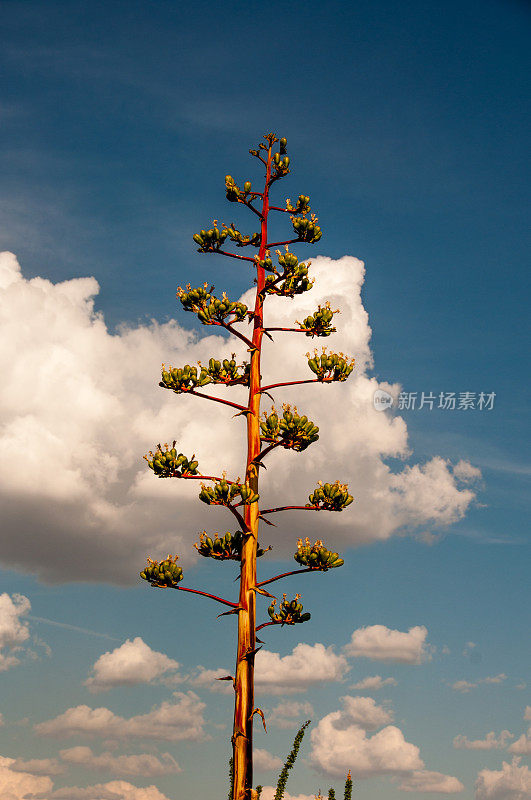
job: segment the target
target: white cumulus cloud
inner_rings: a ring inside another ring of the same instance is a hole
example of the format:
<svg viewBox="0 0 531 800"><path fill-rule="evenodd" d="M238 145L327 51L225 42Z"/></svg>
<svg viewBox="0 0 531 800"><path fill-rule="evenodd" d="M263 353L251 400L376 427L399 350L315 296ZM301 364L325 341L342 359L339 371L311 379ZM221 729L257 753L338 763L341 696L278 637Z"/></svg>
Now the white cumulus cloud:
<svg viewBox="0 0 531 800"><path fill-rule="evenodd" d="M98 784L82 788L78 787L66 787L53 791L47 796L46 800L171 800L153 785L146 787L138 787L122 780L116 780L102 784Z"/></svg>
<svg viewBox="0 0 531 800"><path fill-rule="evenodd" d="M393 712L377 704L373 698L361 696L352 697L348 695L340 698L343 702L344 709L342 713L342 722L348 721L349 724L357 725L365 730L375 730L393 721Z"/></svg>
<svg viewBox="0 0 531 800"><path fill-rule="evenodd" d="M136 738L172 741L187 740L200 741L207 738L203 729L204 723L203 712L205 705L193 691L188 693L174 692L177 702L165 701L146 714L125 718L115 715L110 709L103 707L92 709L85 705L70 708L59 716L33 726L37 735L61 738L66 738L76 735L93 735L111 739L124 740Z"/></svg>
<svg viewBox="0 0 531 800"><path fill-rule="evenodd" d="M436 772L424 770L419 770L402 779L398 788L403 791L410 792L431 792L443 794L451 794L460 792L464 790L464 785L455 777Z"/></svg>
<svg viewBox="0 0 531 800"><path fill-rule="evenodd" d="M288 701L283 701L276 706L267 713L266 718L268 726L271 725L284 729L289 729L299 727L302 716L308 718L314 713L312 705L308 702Z"/></svg>
<svg viewBox="0 0 531 800"><path fill-rule="evenodd" d="M0 672L6 671L11 667L19 664L20 660L15 653L21 651L23 643L27 641L30 635L27 620L20 619L30 611L31 605L28 598L19 594L10 595L4 592L0 596Z"/></svg>
<svg viewBox="0 0 531 800"><path fill-rule="evenodd" d="M85 685L94 693L108 690L118 686L131 686L143 683L149 683L165 674L170 670L176 670L179 666L178 662L171 659L163 653L152 650L139 636L131 640L127 640L120 646L101 655L93 666L93 675L86 680Z"/></svg>
<svg viewBox="0 0 531 800"><path fill-rule="evenodd" d="M281 657L279 653L263 650L257 652L255 662L255 684L257 692L266 692L270 694L287 694L307 691L308 687L317 683L341 681L349 668L346 658L342 655L337 655L332 646L326 647L320 643L313 645L299 643L294 648L291 654Z"/></svg>
<svg viewBox="0 0 531 800"><path fill-rule="evenodd" d="M44 775L48 776L64 773L66 768L55 758L47 758L37 759L39 758L28 759L16 758L10 766L10 769L17 772L27 772L36 775Z"/></svg>
<svg viewBox="0 0 531 800"><path fill-rule="evenodd" d="M264 749L256 748L253 753L253 761L254 767L258 770L265 771L278 770L282 769L284 762L278 757L274 756Z"/></svg>
<svg viewBox="0 0 531 800"><path fill-rule="evenodd" d="M315 800L317 794L308 795L304 794L300 794L294 795L284 791L283 800ZM272 786L264 786L262 791L260 800L274 800L276 788Z"/></svg>
<svg viewBox="0 0 531 800"><path fill-rule="evenodd" d="M138 787L122 780L116 780L103 784L99 784L82 788L73 786L53 790L53 783L50 777L17 770L15 768L17 760L0 756L0 797L4 800L67 800L171 800L154 786ZM42 767L45 759L35 760L36 768ZM56 774L57 770L52 769L51 774ZM31 765L31 759L26 763Z"/></svg>
<svg viewBox="0 0 531 800"><path fill-rule="evenodd" d="M191 546L198 529L225 525L224 509L208 509L197 502L198 482L156 480L140 458L154 444L178 438L179 449L190 456L195 451L204 474L218 474L223 468L236 477L243 471L244 447L241 419L232 419L220 405L191 397L180 397L158 388L160 362L183 364L235 352L239 359L247 357L243 343L206 332L201 337L173 321L123 328L111 335L102 316L94 311L94 298L100 289L94 278L72 279L55 284L43 278L25 279L13 254L0 255L0 365L2 372L0 455L0 483L4 522L0 552L4 566L31 572L50 582L95 580L126 584L135 582L148 554L156 558L179 550L184 568L197 557ZM268 506L304 501L318 479L346 479L357 502L344 514L331 515L327 524L337 549L386 538L407 530L445 527L462 518L474 499L470 468L438 457L392 471L386 457L409 457L407 429L403 418L374 410L372 399L375 390L397 388L367 375L372 362L368 317L360 299L365 269L361 261L347 256L336 261L318 256L310 269L317 282L311 292L292 301L270 297L266 311L266 323L288 327L327 300L342 309L332 347L357 357L354 373L346 384L275 389L276 404L293 399L319 425L321 438L306 455L271 453L272 469L264 477L262 495ZM299 337L279 334L275 345L264 344L263 371L265 381L307 378L308 370L304 354L309 345ZM294 537L309 534L319 538L321 520L288 513L283 515ZM267 534L280 555L292 550L280 530ZM245 399L245 389L234 389L230 397L237 402ZM175 507L179 507L179 530L175 530ZM279 370L278 347L282 347L282 364Z"/></svg>
<svg viewBox="0 0 531 800"><path fill-rule="evenodd" d="M472 689L478 687L479 683L470 682L466 680L458 680L451 685L451 688L455 690L463 693L467 693Z"/></svg>
<svg viewBox="0 0 531 800"><path fill-rule="evenodd" d="M451 688L462 693L466 693L482 684L502 684L507 678L506 673L501 673L494 676L489 676L476 680L476 682L471 682L467 680L459 680L451 684Z"/></svg>
<svg viewBox="0 0 531 800"><path fill-rule="evenodd" d="M152 777L182 772L181 768L175 759L168 753L162 753L160 758L152 754L146 753L127 755L116 755L108 751L96 755L87 745L60 750L60 757L65 763L99 771L106 772L119 776L131 776L136 775L144 777Z"/></svg>
<svg viewBox="0 0 531 800"><path fill-rule="evenodd" d="M425 626L416 626L411 628L406 632L390 629L383 625L374 625L360 628L352 632L351 641L343 648L346 655L353 657L363 657L375 660L414 664L419 664L431 657L426 644L427 630Z"/></svg>
<svg viewBox="0 0 531 800"><path fill-rule="evenodd" d="M421 770L424 766L417 746L406 741L401 730L397 726L389 725L371 736L367 735L366 729L353 720L352 713L360 710L348 703L348 698L344 698L344 710L335 711L325 716L311 732L312 747L310 757L311 764L329 776L344 777L350 768L353 777L363 778L380 775L397 775L410 773L415 770Z"/></svg>
<svg viewBox="0 0 531 800"><path fill-rule="evenodd" d="M381 689L385 686L397 686L397 681L392 677L384 679L379 675L374 676L368 676L360 681L352 685L350 688L358 690L377 691Z"/></svg>
<svg viewBox="0 0 531 800"><path fill-rule="evenodd" d="M531 728L529 728L526 733L523 734L508 748L510 752L519 755L531 755Z"/></svg>
<svg viewBox="0 0 531 800"><path fill-rule="evenodd" d="M448 794L460 792L464 787L457 778L437 772L426 770L418 747L406 740L400 728L390 724L394 718L390 710L376 704L373 698L345 696L341 698L343 705L342 709L331 713L322 718L311 733L312 746L309 759L312 766L327 776L344 777L350 769L354 779L388 776L399 782L399 789L406 792L436 792ZM382 728L369 736L367 731L373 731Z"/></svg>
<svg viewBox="0 0 531 800"><path fill-rule="evenodd" d="M454 747L458 749L483 750L500 749L505 748L509 739L514 737L508 730L503 730L497 737L494 731L487 733L484 739L470 740L464 735L460 734L455 737L453 741Z"/></svg>
<svg viewBox="0 0 531 800"><path fill-rule="evenodd" d="M39 776L26 772L15 771L13 767L15 759L0 756L0 797L4 800L23 800L29 796L34 795L40 795L50 792L53 785L51 779L47 776Z"/></svg>
<svg viewBox="0 0 531 800"><path fill-rule="evenodd" d="M475 800L529 800L531 796L531 772L528 767L524 765L520 766L520 759L515 757L511 764L503 762L501 771L484 769L479 772L475 784Z"/></svg>
<svg viewBox="0 0 531 800"><path fill-rule="evenodd" d="M221 668L209 669L199 665L196 670L186 677L187 682L192 685L201 688L205 688L212 692L216 692L233 696L234 692L232 680L219 680L230 675L230 671L222 667Z"/></svg>

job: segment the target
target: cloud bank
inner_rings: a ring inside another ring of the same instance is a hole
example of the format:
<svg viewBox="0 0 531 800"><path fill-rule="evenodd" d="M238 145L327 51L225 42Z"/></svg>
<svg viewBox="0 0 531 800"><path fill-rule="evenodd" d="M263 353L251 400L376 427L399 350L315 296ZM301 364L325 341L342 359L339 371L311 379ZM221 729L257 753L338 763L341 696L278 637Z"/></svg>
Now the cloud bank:
<svg viewBox="0 0 531 800"><path fill-rule="evenodd" d="M92 709L88 706L82 705L70 708L56 717L33 726L34 731L40 736L60 738L69 738L76 735L89 735L100 736L108 739L125 740L138 738L171 741L179 741L183 740L200 741L210 738L204 733L203 727L205 723L203 716L205 705L194 692L190 691L186 693L174 692L177 702L165 701L148 713L131 717L127 719L114 714L110 709L103 707Z"/></svg>
<svg viewBox="0 0 531 800"><path fill-rule="evenodd" d="M3 566L35 574L47 582L92 581L133 584L148 555L156 557L179 550L184 567L197 557L191 546L201 528L223 529L228 521L223 509L210 509L197 502L197 482L156 480L142 460L141 455L158 443L176 438L183 453L196 453L203 473L241 475L244 458L242 417L234 419L221 405L190 397L179 397L158 387L161 361L177 365L235 352L240 360L246 356L243 343L206 332L201 337L173 321L126 327L111 335L93 302L100 288L94 278L72 279L55 284L43 278L25 279L13 253L0 254L0 364L3 380L0 408L3 426L0 436L0 482L4 521L0 552ZM268 506L285 504L287 486L293 502L304 502L318 479L348 481L356 501L347 513L332 515L328 525L338 549L387 538L404 531L448 526L463 517L475 497L470 481L475 475L438 457L392 471L384 459L409 457L406 425L402 418L375 411L372 400L375 389L397 389L368 375L372 362L368 316L360 300L365 268L359 260L346 256L336 261L321 256L314 259L311 271L316 280L313 291L292 301L271 297L266 312L268 325L289 326L327 300L342 309L330 347L356 356L356 367L347 384L275 389L275 402L294 401L320 428L320 439L306 454L272 453L261 496ZM277 348L266 341L263 362L264 380L305 379L309 373L304 354L313 344L301 335L277 334ZM295 513L283 515L282 523L289 524L293 542L283 545L282 524L277 533L266 532L280 556L292 552L296 535L319 535L320 521L302 519ZM231 400L245 400L245 389L233 389ZM175 527L175 508L179 508L179 527ZM242 300L252 302L250 292Z"/></svg>

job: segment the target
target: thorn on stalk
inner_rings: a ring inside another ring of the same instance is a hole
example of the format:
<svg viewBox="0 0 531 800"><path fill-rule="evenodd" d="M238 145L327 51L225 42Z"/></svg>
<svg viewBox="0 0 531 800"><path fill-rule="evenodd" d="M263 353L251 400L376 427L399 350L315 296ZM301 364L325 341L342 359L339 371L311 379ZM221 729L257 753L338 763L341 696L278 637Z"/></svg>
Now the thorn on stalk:
<svg viewBox="0 0 531 800"><path fill-rule="evenodd" d="M277 599L276 596L270 594L266 591L263 589L256 586L251 589L260 594L270 598Z"/></svg>
<svg viewBox="0 0 531 800"><path fill-rule="evenodd" d="M268 520L266 517L264 517L260 514L258 518L264 522L266 524L275 527L277 527L277 525Z"/></svg>
<svg viewBox="0 0 531 800"><path fill-rule="evenodd" d="M250 646L240 658L239 660L248 660L254 657L257 652L263 648L260 647L252 649Z"/></svg>
<svg viewBox="0 0 531 800"><path fill-rule="evenodd" d="M234 677L230 675L222 677L216 678L216 680L225 681L232 681L233 689L235 692L236 690L236 682Z"/></svg>
<svg viewBox="0 0 531 800"><path fill-rule="evenodd" d="M250 716L249 717L249 722L253 718L254 714L259 714L262 720L264 730L267 734L267 731L265 719L263 711L260 708L256 707L258 708L254 708Z"/></svg>
<svg viewBox="0 0 531 800"><path fill-rule="evenodd" d="M240 610L245 610L240 606L236 607L238 608L230 609L229 611L223 612L217 615L217 618L221 617L221 616L239 613Z"/></svg>

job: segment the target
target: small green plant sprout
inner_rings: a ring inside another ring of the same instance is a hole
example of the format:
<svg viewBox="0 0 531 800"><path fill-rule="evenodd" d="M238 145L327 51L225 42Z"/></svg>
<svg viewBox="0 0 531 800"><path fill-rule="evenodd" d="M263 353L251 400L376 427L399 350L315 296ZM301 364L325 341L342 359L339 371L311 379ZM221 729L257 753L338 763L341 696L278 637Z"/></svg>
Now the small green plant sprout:
<svg viewBox="0 0 531 800"><path fill-rule="evenodd" d="M297 757L307 726L310 724L311 720L307 720L298 731L294 740L292 749L289 754L279 776L274 797L274 800L283 800L285 790L289 772L293 767Z"/></svg>
<svg viewBox="0 0 531 800"><path fill-rule="evenodd" d="M258 544L259 522L272 525L270 516L288 510L341 512L354 501L346 485L337 480L333 483L319 482L305 504L262 508L259 484L266 457L277 446L300 454L319 441L319 427L292 404L284 403L282 412L261 410L262 397L281 387L346 381L354 369L354 360L339 352L307 353L308 379L294 380L281 375L278 382L262 382L261 361L264 338L274 341L273 334L293 333L310 337L328 337L337 331L333 326L335 313L327 302L290 328L267 327L265 310L269 297L293 298L311 290L314 282L310 275L311 261L302 261L289 247L314 244L323 236L308 195L299 194L295 204L288 198L283 205L272 205L272 188L292 171L286 140L268 132L256 148L249 151L264 174L259 187L246 177L242 182L226 174L224 183L227 200L246 209L252 216L256 230L242 231L233 223L214 221L192 235L199 252L235 259L242 268L249 269L256 289L252 306L218 293L210 283L177 289L177 297L185 311L195 314L201 325L219 327L245 345L249 360L238 361L234 352L223 358L210 358L207 363L162 366L159 386L178 395L185 394L220 404L232 410L236 424L246 424L241 437L246 439L247 455L240 477L201 474L197 457L178 452L176 443L159 445L144 458L156 477L200 481L199 498L205 505L225 507L236 522L236 530L220 534L201 533L195 547L199 555L219 561L234 561L239 565L238 594L234 601L183 585L183 570L176 564L177 556L169 556L159 562L150 560L139 576L153 587L185 591L213 599L230 609L222 614L236 615L238 627L234 677L230 675L234 690L230 800L254 800L261 792L253 789L253 715L264 715L254 704L254 664L259 642L255 633L263 627L301 624L310 620L310 613L303 611L299 593L289 600L285 594L280 603L264 587L291 574L323 572L342 565L344 559L318 541L313 545L299 541L295 558L299 568L258 581L256 561L271 549ZM270 214L288 214L292 231L284 241L271 241L269 226ZM237 386L247 388L247 401L243 404L208 392L210 385L227 388ZM280 779L275 798L280 800L287 775L297 753L307 722L299 733ZM269 620L256 626L257 603L260 595L270 598Z"/></svg>

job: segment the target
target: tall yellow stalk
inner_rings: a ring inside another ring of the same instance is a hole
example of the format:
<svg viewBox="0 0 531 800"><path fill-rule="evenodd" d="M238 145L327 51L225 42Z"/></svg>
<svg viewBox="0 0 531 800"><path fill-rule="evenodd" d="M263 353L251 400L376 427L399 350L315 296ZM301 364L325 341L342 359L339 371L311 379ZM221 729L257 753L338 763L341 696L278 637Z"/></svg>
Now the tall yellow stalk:
<svg viewBox="0 0 531 800"><path fill-rule="evenodd" d="M202 230L192 236L202 252L232 257L256 269L256 297L253 311L240 302L216 298L206 284L195 289L179 290L178 295L186 310L195 312L202 324L220 326L246 344L250 361L238 366L234 359L210 360L208 365L162 368L161 386L178 394L184 393L223 404L246 416L247 454L244 483L213 475L201 475L195 455L189 459L176 451L176 444L159 446L145 458L156 476L214 482L213 488L202 482L199 498L208 504L225 506L238 521L239 531L213 539L204 533L196 547L201 555L219 560L240 561L239 597L237 602L182 585L183 571L177 564L178 557L169 555L160 562L150 560L140 575L153 586L180 590L210 598L230 608L226 613L239 615L235 674L221 679L233 681L235 696L232 739L233 757L233 781L232 800L253 800L253 715L262 711L254 708L254 671L257 630L269 625L290 625L307 621L311 615L303 612L298 593L292 601L283 600L277 610L274 599L268 610L270 621L256 625L256 593L267 594L262 587L289 575L304 572L323 572L343 564L337 553L328 552L320 540L313 545L299 541L295 560L304 568L285 572L257 583L257 557L266 551L257 550L259 519L267 519L270 514L289 510L318 511L340 511L353 501L346 486L338 482L318 485L305 505L290 505L266 509L258 507L259 474L262 458L278 446L300 452L318 439L318 427L304 416L293 413L286 406L281 420L274 410L260 423L260 395L276 388L307 383L326 383L345 380L352 370L352 364L341 354L308 355L308 365L314 377L304 380L289 380L263 386L261 382L261 352L264 333L285 331L310 336L329 336L333 331L331 306L320 307L295 328L264 327L263 303L268 293L290 298L312 288L307 266L288 250L278 258L279 266L273 266L269 248L298 242L315 243L322 237L315 215L310 216L309 197L300 194L295 207L287 200L285 208L269 205L269 192L273 182L289 174L289 159L286 154L286 140L267 134L257 150L249 151L265 165L265 179L263 192L252 192L250 180L240 189L229 174L226 178L227 200L245 204L260 220L260 233L245 235L226 225L219 229L216 220L210 230ZM283 242L268 243L268 219L270 211L289 214L295 237ZM246 406L204 392L203 388L210 384L250 386ZM255 257L240 255L224 249L224 241L235 243L236 247L255 246L259 250ZM252 340L234 326L245 321L253 323ZM277 141L281 152L272 152ZM261 199L261 210L254 205Z"/></svg>
<svg viewBox="0 0 531 800"><path fill-rule="evenodd" d="M252 757L254 696L254 660L256 644L256 554L258 538L258 502L246 506L244 516L247 534L242 550L235 685L234 721L232 742L233 746L234 781L233 800L244 800L252 787L253 769ZM260 371L261 351L263 335L263 290L265 282L265 270L257 264L257 286L254 312L253 347L250 363L249 411L247 415L247 452L246 481L255 494L259 494L259 469L256 462L261 450L260 425L261 378ZM269 209L269 182L271 174L271 156L272 146L270 142L267 157L266 174L262 205L260 261L264 259L267 245L267 228Z"/></svg>

